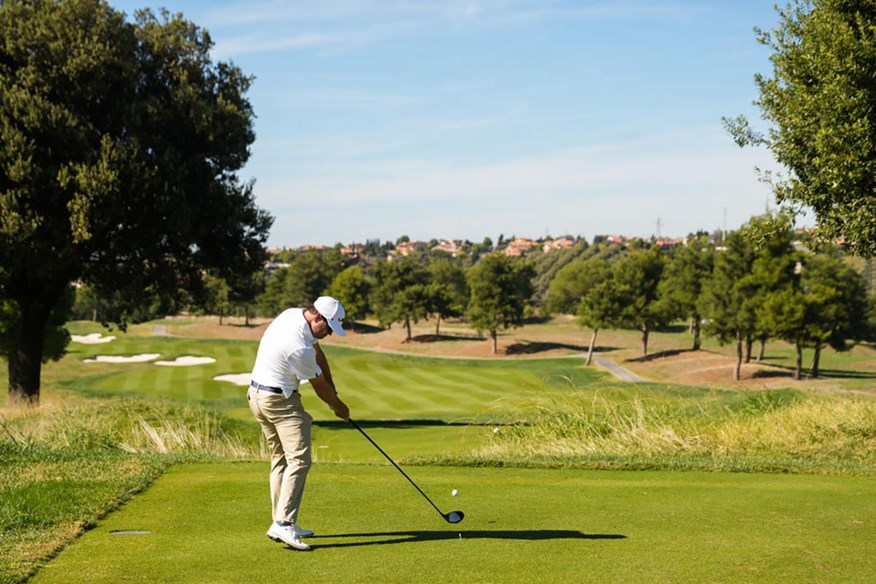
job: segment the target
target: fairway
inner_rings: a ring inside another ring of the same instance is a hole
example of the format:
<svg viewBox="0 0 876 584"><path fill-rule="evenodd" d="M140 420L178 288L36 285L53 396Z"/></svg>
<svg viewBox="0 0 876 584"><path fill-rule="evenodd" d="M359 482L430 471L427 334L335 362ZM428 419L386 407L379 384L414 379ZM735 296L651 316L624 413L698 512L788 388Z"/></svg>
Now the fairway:
<svg viewBox="0 0 876 584"><path fill-rule="evenodd" d="M872 545L876 532L876 510L872 478L779 475L414 467L406 469L443 511L461 509L467 514L463 524L448 525L391 466L316 464L311 475L301 524L316 530L312 552L295 552L267 539L267 463L189 464L171 469L148 490L79 539L37 575L35 583L136 582L274 582L288 580L322 582L519 582L537 577L544 582L871 582L876 566ZM120 535L113 531L145 531L149 534ZM458 497L449 496L453 488L461 490Z"/></svg>

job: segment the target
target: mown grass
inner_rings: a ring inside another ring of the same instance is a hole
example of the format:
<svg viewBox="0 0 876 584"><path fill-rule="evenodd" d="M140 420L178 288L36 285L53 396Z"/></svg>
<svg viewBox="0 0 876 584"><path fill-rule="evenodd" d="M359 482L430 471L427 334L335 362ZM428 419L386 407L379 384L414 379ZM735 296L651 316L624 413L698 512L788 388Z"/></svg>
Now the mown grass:
<svg viewBox="0 0 876 584"><path fill-rule="evenodd" d="M268 498L265 463L221 463L176 465L157 480L153 486L83 536L38 574L33 584L59 584L141 582L202 582L219 583L300 581L342 583L516 583L528 581L574 583L742 583L870 583L876 567L872 546L875 515L872 478L740 473L617 472L556 469L415 467L408 472L444 511L462 509L467 514L463 523L448 525L390 465L318 464L312 470L300 521L317 532L309 553L291 551L266 538Z"/></svg>

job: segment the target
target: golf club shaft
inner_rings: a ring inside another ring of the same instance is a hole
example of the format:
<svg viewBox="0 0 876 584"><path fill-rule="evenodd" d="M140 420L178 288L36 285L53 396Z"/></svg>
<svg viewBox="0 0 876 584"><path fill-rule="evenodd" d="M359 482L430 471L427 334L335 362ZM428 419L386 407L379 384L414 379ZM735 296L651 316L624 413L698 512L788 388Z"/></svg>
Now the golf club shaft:
<svg viewBox="0 0 876 584"><path fill-rule="evenodd" d="M432 506L439 514L444 515L441 511L414 481L406 474L404 470L400 468L380 446L370 438L354 420L350 419L348 421L385 457L417 490Z"/></svg>

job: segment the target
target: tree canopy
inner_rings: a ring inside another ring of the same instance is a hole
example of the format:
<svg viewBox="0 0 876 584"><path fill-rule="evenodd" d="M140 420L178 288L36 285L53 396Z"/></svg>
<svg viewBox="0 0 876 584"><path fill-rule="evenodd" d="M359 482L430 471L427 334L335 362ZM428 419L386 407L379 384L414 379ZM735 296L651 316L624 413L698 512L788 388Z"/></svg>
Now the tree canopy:
<svg viewBox="0 0 876 584"><path fill-rule="evenodd" d="M241 182L236 173L245 165L253 139L253 111L245 95L252 80L231 64L211 62L209 54L212 42L207 32L179 16L140 11L132 23L102 0L28 1L0 2L0 261L0 296L7 301L4 350L8 358L11 400L38 403L41 364L46 355L44 341L51 313L62 300L72 282L82 280L104 294L118 294L133 304L159 291L169 295L181 288L198 295L205 271L224 277L240 272L253 274L264 260L264 244L273 219L255 205L251 182Z"/></svg>
<svg viewBox="0 0 876 584"><path fill-rule="evenodd" d="M764 144L791 175L772 181L779 202L810 208L817 218L821 234L832 239L841 239L852 252L867 256L876 255L876 74L876 6L870 1L829 0L791 0L787 7L779 10L779 22L772 32L757 29L757 41L771 49L772 74L755 76L759 97L756 103L770 127L766 133L754 130L744 116L723 121L739 145Z"/></svg>

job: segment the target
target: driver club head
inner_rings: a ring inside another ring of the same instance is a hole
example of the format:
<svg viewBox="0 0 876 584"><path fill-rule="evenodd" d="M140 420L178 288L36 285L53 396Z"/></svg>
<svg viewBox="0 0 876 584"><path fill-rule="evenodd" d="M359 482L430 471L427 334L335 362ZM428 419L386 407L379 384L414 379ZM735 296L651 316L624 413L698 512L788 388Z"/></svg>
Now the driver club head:
<svg viewBox="0 0 876 584"><path fill-rule="evenodd" d="M443 515L444 519L449 523L455 524L461 522L464 518L464 513L461 511L453 511Z"/></svg>

